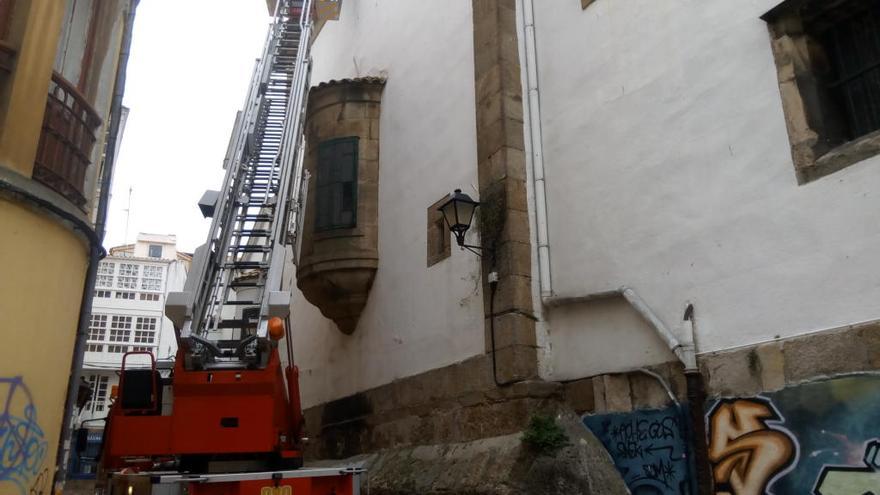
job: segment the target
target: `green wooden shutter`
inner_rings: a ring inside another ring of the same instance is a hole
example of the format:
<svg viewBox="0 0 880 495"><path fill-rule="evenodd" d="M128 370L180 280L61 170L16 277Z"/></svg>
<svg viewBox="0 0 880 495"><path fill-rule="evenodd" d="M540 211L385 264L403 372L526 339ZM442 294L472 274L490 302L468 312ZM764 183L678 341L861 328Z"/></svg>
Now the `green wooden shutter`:
<svg viewBox="0 0 880 495"><path fill-rule="evenodd" d="M316 207L316 215L315 230L320 231L355 227L357 223L357 178L359 137L346 137L333 139L319 143L318 149L317 180L315 201Z"/></svg>

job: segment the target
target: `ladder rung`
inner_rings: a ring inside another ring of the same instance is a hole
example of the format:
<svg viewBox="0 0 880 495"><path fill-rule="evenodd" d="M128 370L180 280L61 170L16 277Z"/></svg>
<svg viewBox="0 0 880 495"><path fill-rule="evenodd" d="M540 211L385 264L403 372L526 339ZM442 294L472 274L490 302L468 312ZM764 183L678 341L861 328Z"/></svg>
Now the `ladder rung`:
<svg viewBox="0 0 880 495"><path fill-rule="evenodd" d="M241 287L262 287L265 285L261 282L237 282L233 281L228 284L228 287L234 288Z"/></svg>
<svg viewBox="0 0 880 495"><path fill-rule="evenodd" d="M258 246L245 245L241 246L232 246L229 248L229 252L248 253L266 253L271 252L271 248L263 246Z"/></svg>
<svg viewBox="0 0 880 495"><path fill-rule="evenodd" d="M260 262L233 262L231 263L225 263L221 266L224 268L242 269L255 268L268 268L267 264Z"/></svg>
<svg viewBox="0 0 880 495"><path fill-rule="evenodd" d="M222 320L218 323L217 328L221 328L225 329L232 328L256 328L257 324L248 320L240 319L242 320L231 319L233 320Z"/></svg>

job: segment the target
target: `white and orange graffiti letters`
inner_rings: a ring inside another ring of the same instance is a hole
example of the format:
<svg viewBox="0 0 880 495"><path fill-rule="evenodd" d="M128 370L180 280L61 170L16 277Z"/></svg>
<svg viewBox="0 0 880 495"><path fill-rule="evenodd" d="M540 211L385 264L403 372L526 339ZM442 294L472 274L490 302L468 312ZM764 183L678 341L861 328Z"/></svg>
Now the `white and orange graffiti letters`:
<svg viewBox="0 0 880 495"><path fill-rule="evenodd" d="M780 425L782 418L769 400L762 398L750 399L720 400L708 414L709 456L713 469L716 495L765 495L774 480L789 470L796 462L798 449L795 438Z"/></svg>

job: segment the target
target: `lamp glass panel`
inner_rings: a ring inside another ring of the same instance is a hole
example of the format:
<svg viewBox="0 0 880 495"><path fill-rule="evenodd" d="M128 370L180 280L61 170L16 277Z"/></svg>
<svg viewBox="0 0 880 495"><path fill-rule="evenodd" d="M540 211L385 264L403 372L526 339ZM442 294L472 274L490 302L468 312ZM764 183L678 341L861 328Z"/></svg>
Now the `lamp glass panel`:
<svg viewBox="0 0 880 495"><path fill-rule="evenodd" d="M475 204L467 201L456 201L457 223L462 225L465 230L470 227L475 209Z"/></svg>

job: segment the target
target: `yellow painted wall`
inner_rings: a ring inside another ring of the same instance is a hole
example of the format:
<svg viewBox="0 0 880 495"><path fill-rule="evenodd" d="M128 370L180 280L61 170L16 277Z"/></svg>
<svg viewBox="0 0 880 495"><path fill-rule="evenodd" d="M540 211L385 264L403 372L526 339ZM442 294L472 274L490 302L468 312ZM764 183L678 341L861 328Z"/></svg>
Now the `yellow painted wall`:
<svg viewBox="0 0 880 495"><path fill-rule="evenodd" d="M48 89L65 9L65 2L57 0L24 0L17 3L16 9L22 9L21 14L16 13L11 30L13 34L12 43L17 51L14 70L4 85L0 98L2 102L0 116L0 162L21 174L29 177L32 171L40 134Z"/></svg>
<svg viewBox="0 0 880 495"><path fill-rule="evenodd" d="M0 424L0 494L51 493L51 485L83 286L88 261L86 244L68 227L23 204L0 197L0 422L7 421L13 424ZM11 397L8 420L2 415L7 401ZM13 426L18 435L13 437L8 426Z"/></svg>

